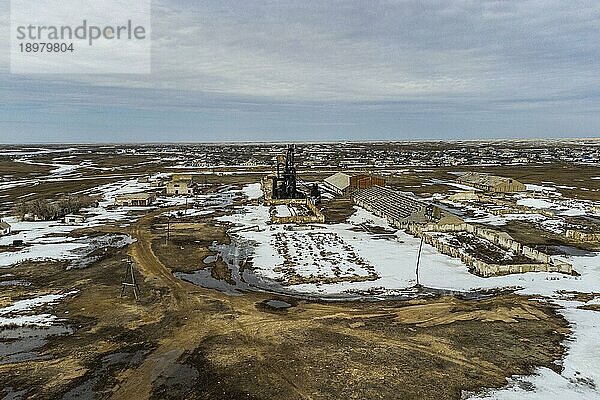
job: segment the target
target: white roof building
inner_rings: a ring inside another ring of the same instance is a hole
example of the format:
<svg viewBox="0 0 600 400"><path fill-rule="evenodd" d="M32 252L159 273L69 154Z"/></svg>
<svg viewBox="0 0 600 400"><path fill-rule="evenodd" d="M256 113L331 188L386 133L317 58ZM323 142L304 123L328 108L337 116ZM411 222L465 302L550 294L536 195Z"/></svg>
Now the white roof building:
<svg viewBox="0 0 600 400"><path fill-rule="evenodd" d="M345 194L350 186L350 175L340 172L335 174L324 179L325 186L337 194Z"/></svg>

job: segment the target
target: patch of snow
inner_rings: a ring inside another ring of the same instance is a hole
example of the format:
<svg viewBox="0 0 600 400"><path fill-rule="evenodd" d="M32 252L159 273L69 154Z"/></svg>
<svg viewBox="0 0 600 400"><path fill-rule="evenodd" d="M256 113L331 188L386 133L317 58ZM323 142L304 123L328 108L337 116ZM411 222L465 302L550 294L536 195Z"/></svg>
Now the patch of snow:
<svg viewBox="0 0 600 400"><path fill-rule="evenodd" d="M50 326L58 319L50 314L30 314L35 309L44 306L53 304L65 297L73 295L78 291L72 291L64 294L50 294L41 296L34 298L18 301L11 305L0 309L0 327L5 326Z"/></svg>
<svg viewBox="0 0 600 400"><path fill-rule="evenodd" d="M291 213L289 208L285 205L277 205L276 207L275 205L276 214L277 216L282 217L287 217L291 216Z"/></svg>
<svg viewBox="0 0 600 400"><path fill-rule="evenodd" d="M532 184L526 184L526 190L528 191L541 192L555 192L557 189L554 187L545 186Z"/></svg>
<svg viewBox="0 0 600 400"><path fill-rule="evenodd" d="M565 211L560 212L559 215L564 216L581 216L586 215L586 211L582 209L572 208Z"/></svg>
<svg viewBox="0 0 600 400"><path fill-rule="evenodd" d="M16 327L29 326L49 327L57 321L57 317L53 315L49 314L39 314L37 315L18 316L12 317L4 317L0 316L0 327L5 326L14 326Z"/></svg>
<svg viewBox="0 0 600 400"><path fill-rule="evenodd" d="M543 199L533 198L523 198L525 199L520 199L517 201L517 205L524 206L532 208L541 209L546 209L551 208L556 206L555 204Z"/></svg>
<svg viewBox="0 0 600 400"><path fill-rule="evenodd" d="M197 209L193 208L195 209L190 209L178 211L171 211L160 214L163 216L167 216L171 218L181 218L199 216L208 215L213 213L213 210L209 210Z"/></svg>
<svg viewBox="0 0 600 400"><path fill-rule="evenodd" d="M242 192L249 200L253 200L261 198L263 196L263 192L260 183L253 183L255 184L250 184L243 187Z"/></svg>

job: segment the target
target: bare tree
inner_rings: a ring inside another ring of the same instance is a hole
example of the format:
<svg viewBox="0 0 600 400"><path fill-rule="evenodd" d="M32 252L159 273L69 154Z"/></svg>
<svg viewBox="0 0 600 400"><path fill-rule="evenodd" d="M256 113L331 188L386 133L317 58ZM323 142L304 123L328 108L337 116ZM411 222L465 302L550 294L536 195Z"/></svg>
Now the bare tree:
<svg viewBox="0 0 600 400"><path fill-rule="evenodd" d="M56 220L64 217L65 215L78 212L80 209L96 205L98 202L98 198L90 196L85 195L81 196L69 196L53 201L43 198L24 202L20 202L15 205L12 212L20 219L33 218L44 220Z"/></svg>

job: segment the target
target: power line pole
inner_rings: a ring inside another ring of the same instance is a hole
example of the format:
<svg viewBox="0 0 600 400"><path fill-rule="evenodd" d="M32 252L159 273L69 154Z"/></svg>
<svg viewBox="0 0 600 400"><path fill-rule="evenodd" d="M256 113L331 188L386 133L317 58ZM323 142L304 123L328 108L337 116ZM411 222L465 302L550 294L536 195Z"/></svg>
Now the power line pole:
<svg viewBox="0 0 600 400"><path fill-rule="evenodd" d="M125 292L127 287L132 287L133 291L136 302L139 300L140 290L139 286L136 280L134 271L133 262L130 260L122 260L126 262L126 272L124 281L122 283L122 288L120 297L124 297Z"/></svg>
<svg viewBox="0 0 600 400"><path fill-rule="evenodd" d="M416 267L416 286L420 286L419 275L419 268L421 255L423 243L424 241L424 236L421 236L420 246L419 247L417 260Z"/></svg>
<svg viewBox="0 0 600 400"><path fill-rule="evenodd" d="M171 216L167 215L167 232L166 236L165 245L168 245L168 243L170 236L170 217Z"/></svg>

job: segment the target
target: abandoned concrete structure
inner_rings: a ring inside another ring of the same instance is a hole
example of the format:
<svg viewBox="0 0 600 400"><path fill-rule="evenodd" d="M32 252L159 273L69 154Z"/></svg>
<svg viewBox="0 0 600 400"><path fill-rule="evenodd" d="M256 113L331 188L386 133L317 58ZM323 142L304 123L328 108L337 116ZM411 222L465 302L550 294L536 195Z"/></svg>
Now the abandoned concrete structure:
<svg viewBox="0 0 600 400"><path fill-rule="evenodd" d="M191 178L184 177L182 178L177 177L177 178L174 177L172 181L166 183L166 195L175 195L194 196L195 184Z"/></svg>
<svg viewBox="0 0 600 400"><path fill-rule="evenodd" d="M450 195L448 198L449 201L456 202L481 201L483 196L482 196L475 191L471 190L472 191L464 191Z"/></svg>
<svg viewBox="0 0 600 400"><path fill-rule="evenodd" d="M116 197L115 204L121 206L150 206L155 199L155 195L151 193L135 193L131 194L127 194L121 195Z"/></svg>
<svg viewBox="0 0 600 400"><path fill-rule="evenodd" d="M306 211L300 214L293 214L286 216L271 215L271 222L277 224L298 224L321 223L325 223L325 217L315 204L311 200L311 198L289 199L277 199L272 197L272 177L266 176L261 180L261 184L264 195L263 200L266 205L275 206L284 205L291 209L302 208Z"/></svg>
<svg viewBox="0 0 600 400"><path fill-rule="evenodd" d="M457 181L462 184L470 186L487 192L502 193L519 192L527 190L524 184L511 178L496 176L483 173L469 172L457 178Z"/></svg>
<svg viewBox="0 0 600 400"><path fill-rule="evenodd" d="M271 215L271 222L275 224L298 224L321 223L325 223L325 217L317 207L307 198L305 199L270 199L269 204L274 206L279 205L285 205L289 207L299 206L306 207L307 213L300 215L291 215L285 216Z"/></svg>
<svg viewBox="0 0 600 400"><path fill-rule="evenodd" d="M375 186L385 186L385 180L382 178L370 175L362 174L357 174L353 175L339 172L324 179L324 185L333 192L339 195L347 195L357 190L369 188Z"/></svg>
<svg viewBox="0 0 600 400"><path fill-rule="evenodd" d="M521 244L505 233L464 222L460 217L435 204L427 203L411 194L376 186L359 192L353 196L354 203L364 208L378 216L386 218L389 224L400 229L404 229L409 233L423 238L425 242L435 247L442 253L459 258L477 274L484 277L505 274L539 271L546 272L559 272L569 274L573 272L572 265L563 260L552 258L547 254L533 248ZM495 246L500 255L509 252L516 255L516 261L506 262L500 257L484 261L475 253L469 252L460 244L450 244L441 233L448 233L453 234L462 233L469 234L473 238L489 243L489 247Z"/></svg>
<svg viewBox="0 0 600 400"><path fill-rule="evenodd" d="M600 232L596 231L596 232L580 230L576 229L567 229L565 233L565 237L581 242L589 243L598 242L600 243Z"/></svg>
<svg viewBox="0 0 600 400"><path fill-rule="evenodd" d="M558 272L568 274L573 274L572 264L560 259L554 258L543 252L522 244L515 240L507 233L467 223L445 223L418 224L411 223L408 227L407 232L424 238L425 242L435 247L442 253L459 258L478 275L485 277L514 273L535 272ZM465 232L486 240L502 249L524 257L528 262L515 264L507 263L493 263L485 262L473 255L469 254L459 247L450 245L439 237L440 232L452 233Z"/></svg>
<svg viewBox="0 0 600 400"><path fill-rule="evenodd" d="M555 212L551 210L530 207L524 205L520 205L513 201L508 201L493 195L487 195L481 192L469 191L464 191L449 196L448 200L452 202L464 203L465 202L479 202L486 210L488 212L495 215L502 215L519 213L532 214L540 214L549 217L555 217Z"/></svg>

